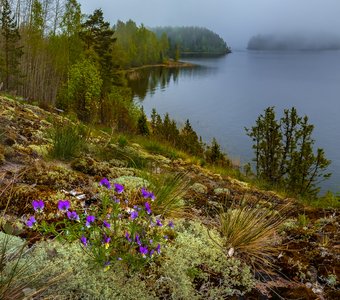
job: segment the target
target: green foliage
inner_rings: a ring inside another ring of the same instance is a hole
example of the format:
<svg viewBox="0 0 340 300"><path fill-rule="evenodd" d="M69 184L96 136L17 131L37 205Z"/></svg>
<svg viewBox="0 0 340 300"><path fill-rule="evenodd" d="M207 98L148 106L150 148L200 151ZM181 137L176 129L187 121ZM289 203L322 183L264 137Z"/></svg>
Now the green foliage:
<svg viewBox="0 0 340 300"><path fill-rule="evenodd" d="M209 146L207 150L206 149L205 155L207 162L208 162L214 165L219 165L224 166L226 165L231 166L231 164L227 159L224 153L221 152L220 146L217 141L216 138L213 138L210 148Z"/></svg>
<svg viewBox="0 0 340 300"><path fill-rule="evenodd" d="M50 129L49 136L52 141L52 147L50 151L50 155L54 158L62 159L67 160L72 158L78 155L85 148L89 133L87 128L79 123L75 125L71 123L63 122L56 122L51 130Z"/></svg>
<svg viewBox="0 0 340 300"><path fill-rule="evenodd" d="M141 135L148 136L150 132L149 130L147 118L144 112L143 106L141 109L141 112L137 122L137 129L139 134Z"/></svg>
<svg viewBox="0 0 340 300"><path fill-rule="evenodd" d="M147 29L142 25L138 27L134 21L130 20L125 23L121 21L118 21L114 28L115 28L115 35L117 41L114 47L113 56L115 64L121 67L131 67L149 64L162 63L167 57L168 46L167 39L163 37L158 37L151 31Z"/></svg>
<svg viewBox="0 0 340 300"><path fill-rule="evenodd" d="M297 220L298 225L301 227L306 227L310 222L310 221L307 215L305 214L299 214Z"/></svg>
<svg viewBox="0 0 340 300"><path fill-rule="evenodd" d="M187 53L190 54L225 54L231 51L224 40L219 36L215 33L205 28L197 27L158 27L151 29L156 33L158 37L162 37L165 33L168 37L170 49L170 53L175 60L179 60L179 55Z"/></svg>
<svg viewBox="0 0 340 300"><path fill-rule="evenodd" d="M80 120L89 123L95 120L98 110L98 102L100 97L102 82L98 71L93 63L86 59L85 59L72 66L69 72L69 79L60 94L59 106L64 109L69 110L73 110L77 115Z"/></svg>
<svg viewBox="0 0 340 300"><path fill-rule="evenodd" d="M248 136L250 136L254 142L253 147L255 153L256 171L258 177L275 185L286 187L292 194L316 196L320 189L317 187L317 183L328 178L330 174L324 172L330 163L325 157L323 149L318 148L316 154L313 153L313 149L314 141L311 137L314 126L309 124L307 115L303 118L299 117L294 107L290 110L284 110L284 116L278 121L276 119L274 107L268 107L265 111L265 115L260 115L256 121L256 125L250 129L246 129Z"/></svg>
<svg viewBox="0 0 340 300"><path fill-rule="evenodd" d="M0 26L1 32L0 41L1 45L0 52L0 77L4 84L4 90L9 90L17 87L19 81L20 75L19 67L20 61L21 56L23 55L22 46L19 45L20 40L20 36L17 25L8 0L4 0L1 2L0 21Z"/></svg>
<svg viewBox="0 0 340 300"><path fill-rule="evenodd" d="M120 148L124 148L128 143L128 141L126 137L127 136L121 135L120 134L117 141Z"/></svg>

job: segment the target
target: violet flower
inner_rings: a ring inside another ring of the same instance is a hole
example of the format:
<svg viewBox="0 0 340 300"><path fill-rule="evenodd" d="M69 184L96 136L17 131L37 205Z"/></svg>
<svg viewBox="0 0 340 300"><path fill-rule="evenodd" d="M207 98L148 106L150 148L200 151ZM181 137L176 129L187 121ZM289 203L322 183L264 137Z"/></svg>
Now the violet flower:
<svg viewBox="0 0 340 300"><path fill-rule="evenodd" d="M156 225L160 227L164 226L163 225L159 219L156 219Z"/></svg>
<svg viewBox="0 0 340 300"><path fill-rule="evenodd" d="M125 238L130 242L132 242L131 237L131 236L127 231L125 234Z"/></svg>
<svg viewBox="0 0 340 300"><path fill-rule="evenodd" d="M145 209L147 213L147 214L151 214L151 207L149 203L148 202L145 202L144 206L145 204Z"/></svg>
<svg viewBox="0 0 340 300"><path fill-rule="evenodd" d="M29 226L27 227L32 228L36 222L36 220L34 216L31 216L26 222L26 226Z"/></svg>
<svg viewBox="0 0 340 300"><path fill-rule="evenodd" d="M106 178L104 178L100 180L99 185L102 186L106 187L108 189L112 188L111 187L111 185L108 179Z"/></svg>
<svg viewBox="0 0 340 300"><path fill-rule="evenodd" d="M86 221L85 225L86 227L90 227L91 223L93 223L95 221L95 217L90 215L86 217Z"/></svg>
<svg viewBox="0 0 340 300"><path fill-rule="evenodd" d="M60 211L64 211L65 212L69 210L70 206L70 201L66 200L65 201L61 200L59 200L58 203L58 208Z"/></svg>
<svg viewBox="0 0 340 300"><path fill-rule="evenodd" d="M147 247L140 246L139 248L139 252L141 253L144 258L145 258L145 257L148 253L149 252Z"/></svg>
<svg viewBox="0 0 340 300"><path fill-rule="evenodd" d="M132 211L130 215L131 219L133 220L137 218L138 216L138 212L136 211Z"/></svg>
<svg viewBox="0 0 340 300"><path fill-rule="evenodd" d="M120 184L116 183L114 184L115 190L118 194L119 194L123 192L124 190L124 186Z"/></svg>
<svg viewBox="0 0 340 300"><path fill-rule="evenodd" d="M141 191L143 198L150 198L152 201L155 200L155 196L154 193L148 191L144 188L142 188Z"/></svg>
<svg viewBox="0 0 340 300"><path fill-rule="evenodd" d="M86 247L88 243L87 238L84 236L83 235L80 239L81 243Z"/></svg>
<svg viewBox="0 0 340 300"><path fill-rule="evenodd" d="M145 188L141 188L141 192L143 197L146 198L148 198L149 194L149 193Z"/></svg>
<svg viewBox="0 0 340 300"><path fill-rule="evenodd" d="M157 253L160 254L161 252L161 246L159 243L156 248Z"/></svg>
<svg viewBox="0 0 340 300"><path fill-rule="evenodd" d="M141 244L140 238L138 234L137 233L135 237L135 241L140 247L142 243Z"/></svg>
<svg viewBox="0 0 340 300"><path fill-rule="evenodd" d="M33 200L32 203L33 208L35 211L42 212L44 207L44 202L41 200Z"/></svg>
<svg viewBox="0 0 340 300"><path fill-rule="evenodd" d="M79 221L79 217L78 215L75 211L71 212L72 211L67 211L67 216L69 220Z"/></svg>
<svg viewBox="0 0 340 300"><path fill-rule="evenodd" d="M174 225L173 221L170 221L168 224L169 227L173 229L174 227Z"/></svg>
<svg viewBox="0 0 340 300"><path fill-rule="evenodd" d="M103 239L103 243L105 247L105 249L108 249L109 248L109 244L111 240L111 238L105 235L104 235Z"/></svg>
<svg viewBox="0 0 340 300"><path fill-rule="evenodd" d="M111 227L111 223L110 225L107 221L104 220L103 222L103 226L107 228L110 228Z"/></svg>

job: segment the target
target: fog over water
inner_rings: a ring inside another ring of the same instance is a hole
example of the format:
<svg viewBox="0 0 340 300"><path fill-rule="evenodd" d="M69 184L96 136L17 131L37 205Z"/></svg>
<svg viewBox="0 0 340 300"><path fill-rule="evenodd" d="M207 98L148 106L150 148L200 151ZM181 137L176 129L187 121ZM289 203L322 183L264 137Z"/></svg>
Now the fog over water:
<svg viewBox="0 0 340 300"><path fill-rule="evenodd" d="M258 34L288 35L295 34L302 36L312 36L316 38L326 36L340 36L340 0L334 0L212 0L208 1L200 0L112 0L80 0L83 12L88 14L97 8L102 8L106 19L113 24L118 20L126 21L132 19L138 24L142 23L146 26L152 27L169 25L188 26L201 26L209 28L219 34L233 49L246 48L248 42L251 37Z"/></svg>

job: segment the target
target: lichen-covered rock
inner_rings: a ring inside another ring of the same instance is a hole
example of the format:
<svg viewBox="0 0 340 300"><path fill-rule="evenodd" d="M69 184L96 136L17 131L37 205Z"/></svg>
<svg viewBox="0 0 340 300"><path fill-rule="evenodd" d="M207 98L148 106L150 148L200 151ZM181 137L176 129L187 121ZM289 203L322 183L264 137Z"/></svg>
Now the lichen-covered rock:
<svg viewBox="0 0 340 300"><path fill-rule="evenodd" d="M217 188L215 189L214 190L214 194L218 196L221 195L229 196L230 194L230 190L226 188Z"/></svg>
<svg viewBox="0 0 340 300"><path fill-rule="evenodd" d="M140 177L130 176L122 176L115 179L114 180L115 183L118 183L123 185L128 189L132 189L130 190L137 189L144 187L148 187L150 184L148 181Z"/></svg>
<svg viewBox="0 0 340 300"><path fill-rule="evenodd" d="M200 183L195 183L189 188L193 191L197 193L206 194L208 192L208 188L204 185Z"/></svg>

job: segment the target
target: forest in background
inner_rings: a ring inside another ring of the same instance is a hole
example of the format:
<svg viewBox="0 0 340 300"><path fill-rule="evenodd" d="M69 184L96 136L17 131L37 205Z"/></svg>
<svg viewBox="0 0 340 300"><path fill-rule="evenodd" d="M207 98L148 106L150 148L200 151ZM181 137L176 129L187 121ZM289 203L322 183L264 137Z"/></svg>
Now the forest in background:
<svg viewBox="0 0 340 300"><path fill-rule="evenodd" d="M174 56L189 54L223 55L231 52L231 49L221 37L217 34L210 30L206 28L201 27L189 26L175 27L168 26L164 27L156 27L151 29L159 38L165 34L168 38L169 42L169 52Z"/></svg>
<svg viewBox="0 0 340 300"><path fill-rule="evenodd" d="M132 92L128 85L124 70L131 67L163 63L171 56L168 35L164 33L158 36L143 25L139 26L131 20L125 22L119 21L113 26L104 19L102 10L98 9L88 16L83 14L79 3L75 0L2 0L0 22L1 27L0 42L0 80L4 92L20 97L28 103L34 103L44 108L55 109L88 124L101 125L122 132L151 136L155 139L214 163L229 164L215 138L209 147L198 138L188 119L183 129L177 128L176 122L166 115L162 118L154 111L151 124L148 124L144 111L134 103Z"/></svg>

